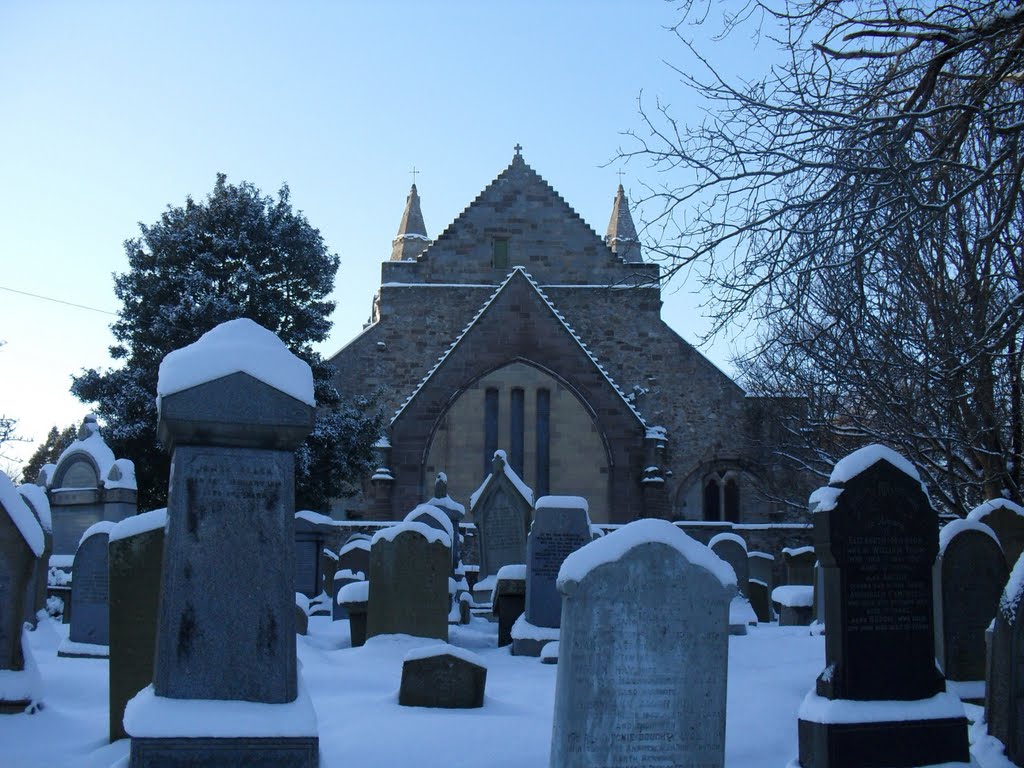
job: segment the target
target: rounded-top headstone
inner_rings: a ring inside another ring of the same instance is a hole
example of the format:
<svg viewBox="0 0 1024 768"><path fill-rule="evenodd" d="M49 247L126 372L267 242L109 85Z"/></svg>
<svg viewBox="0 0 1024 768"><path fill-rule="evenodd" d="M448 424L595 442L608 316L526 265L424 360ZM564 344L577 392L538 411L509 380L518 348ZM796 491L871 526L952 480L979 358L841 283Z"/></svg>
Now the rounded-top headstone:
<svg viewBox="0 0 1024 768"><path fill-rule="evenodd" d="M982 523L990 527L996 534L1005 556L1008 569L1013 566L1024 552L1024 508L1008 499L993 499L985 502L974 509L968 514L967 519Z"/></svg>

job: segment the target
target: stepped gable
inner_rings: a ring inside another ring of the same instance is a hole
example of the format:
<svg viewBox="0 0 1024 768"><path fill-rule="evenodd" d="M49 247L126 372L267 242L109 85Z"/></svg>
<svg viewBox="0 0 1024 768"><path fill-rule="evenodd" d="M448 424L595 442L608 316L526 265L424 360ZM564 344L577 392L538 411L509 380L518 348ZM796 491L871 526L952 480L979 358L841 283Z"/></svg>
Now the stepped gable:
<svg viewBox="0 0 1024 768"><path fill-rule="evenodd" d="M512 267L523 266L540 284L618 284L640 269L647 279L657 280L657 265L624 264L603 238L517 153L511 162L414 261L385 262L382 272L382 283L423 283L498 284Z"/></svg>

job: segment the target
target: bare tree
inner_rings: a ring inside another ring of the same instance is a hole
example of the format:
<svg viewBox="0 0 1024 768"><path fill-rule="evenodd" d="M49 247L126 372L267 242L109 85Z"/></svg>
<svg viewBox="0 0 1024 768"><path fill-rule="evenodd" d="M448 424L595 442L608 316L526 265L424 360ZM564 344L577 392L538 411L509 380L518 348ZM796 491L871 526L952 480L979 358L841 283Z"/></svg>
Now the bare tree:
<svg viewBox="0 0 1024 768"><path fill-rule="evenodd" d="M823 472L840 452L870 439L892 443L923 467L938 501L955 511L1000 494L1021 497L1020 337L1024 303L1024 265L1020 259L1024 154L1024 7L1015 2L899 3L882 0L765 2L752 2L726 21L726 35L751 22L785 51L783 60L756 82L728 83L683 36L698 9L688 2L675 32L702 65L701 76L679 67L680 77L708 109L702 125L682 126L665 107L641 104L644 127L620 156L647 161L670 180L643 200L646 230L670 273L695 265L710 296L716 331L742 317L756 322L758 346L740 366L750 389L806 393L817 430L800 430L796 456Z"/></svg>

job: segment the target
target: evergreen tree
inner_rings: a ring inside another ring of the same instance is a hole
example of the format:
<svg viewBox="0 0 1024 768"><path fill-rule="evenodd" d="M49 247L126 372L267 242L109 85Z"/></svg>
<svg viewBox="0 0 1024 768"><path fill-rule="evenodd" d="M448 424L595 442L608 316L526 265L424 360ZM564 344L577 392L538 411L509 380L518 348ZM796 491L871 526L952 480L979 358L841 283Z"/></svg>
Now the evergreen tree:
<svg viewBox="0 0 1024 768"><path fill-rule="evenodd" d="M60 431L55 426L51 427L46 437L29 459L22 469L23 482L34 483L42 467L47 464L54 464L64 450L76 439L77 429L76 425L71 425Z"/></svg>
<svg viewBox="0 0 1024 768"><path fill-rule="evenodd" d="M170 457L157 445L155 396L159 364L167 353L196 341L203 333L226 321L246 316L277 334L291 350L313 367L318 416L312 435L296 454L296 490L300 505L324 511L331 496L353 492L352 481L368 469L383 417L364 400L344 404L331 382L332 370L311 347L327 337L335 304L329 300L339 262L338 256L329 253L318 230L311 226L301 211L292 210L287 184L272 199L247 182L231 186L220 173L213 190L203 202L187 198L184 207L168 207L155 225L140 225L141 236L124 242L130 270L115 276L115 293L122 303L118 319L111 327L118 343L110 348L112 358L123 361L122 367L101 371L90 369L74 379L71 392L84 402L95 403L96 414L104 421L104 437L116 454L134 460L139 486L139 506L144 509L165 505Z"/></svg>

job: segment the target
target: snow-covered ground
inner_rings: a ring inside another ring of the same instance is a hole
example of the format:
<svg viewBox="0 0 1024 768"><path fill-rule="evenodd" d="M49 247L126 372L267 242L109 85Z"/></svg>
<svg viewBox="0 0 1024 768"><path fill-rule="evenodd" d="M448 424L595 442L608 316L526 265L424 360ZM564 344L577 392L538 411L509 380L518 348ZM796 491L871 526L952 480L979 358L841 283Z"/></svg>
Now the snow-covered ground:
<svg viewBox="0 0 1024 768"><path fill-rule="evenodd" d="M474 710L440 710L400 707L397 703L403 657L412 649L436 642L400 635L373 638L363 648L349 648L348 622L316 617L310 620L310 635L299 638L298 649L305 681L318 715L322 768L413 766L420 768L542 768L548 764L556 668L534 658L512 657L508 648L496 649L496 625L479 618L467 627L451 627L451 643L481 655L488 667L485 707ZM753 627L747 636L729 638L729 665L726 764L727 768L782 768L797 756L797 710L824 663L824 639L801 628L772 625ZM108 767L126 765L128 740L107 744L107 660L58 658L55 650L69 628L47 620L29 638L44 682L45 710L33 715L0 716L0 763L6 768ZM972 750L980 768L1011 768L997 742L973 727ZM968 717L980 718L981 708L968 706Z"/></svg>

